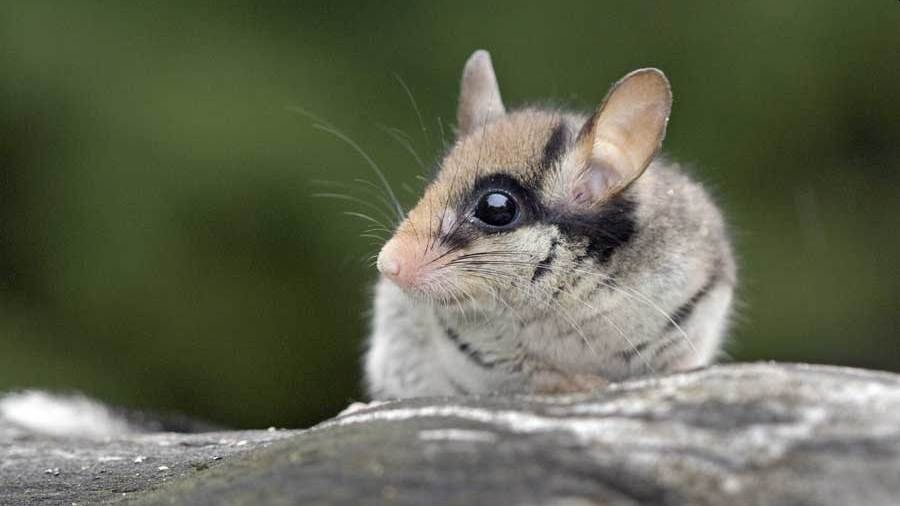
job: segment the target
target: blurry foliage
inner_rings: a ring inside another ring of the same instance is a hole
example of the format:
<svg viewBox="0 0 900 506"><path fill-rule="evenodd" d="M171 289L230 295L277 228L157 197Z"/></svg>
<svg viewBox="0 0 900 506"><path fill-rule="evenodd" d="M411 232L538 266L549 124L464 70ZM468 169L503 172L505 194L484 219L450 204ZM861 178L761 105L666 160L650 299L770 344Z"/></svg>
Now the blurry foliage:
<svg viewBox="0 0 900 506"><path fill-rule="evenodd" d="M452 131L458 75L465 58L477 47L491 50L508 105L549 99L572 107L593 108L613 81L631 69L652 65L665 69L673 82L676 104L665 148L673 158L695 166L695 174L710 186L729 215L742 265L741 305L729 351L735 359L803 360L900 370L900 271L900 63L900 5L896 1L618 2L344 2L197 3L21 2L0 1L0 389L34 386L83 391L111 402L154 409L174 409L235 426L306 425L330 415L361 394L358 386L372 273L364 260L377 246L359 234L366 226L341 213L355 205L311 198L318 191L347 191L313 184L323 179L367 193L354 179L375 180L363 160L349 146L312 126L312 120L291 110L299 107L320 116L354 138L382 165L407 206L414 201L420 166L385 130L399 127L425 162L432 165ZM409 86L425 121L422 128L398 76Z"/></svg>

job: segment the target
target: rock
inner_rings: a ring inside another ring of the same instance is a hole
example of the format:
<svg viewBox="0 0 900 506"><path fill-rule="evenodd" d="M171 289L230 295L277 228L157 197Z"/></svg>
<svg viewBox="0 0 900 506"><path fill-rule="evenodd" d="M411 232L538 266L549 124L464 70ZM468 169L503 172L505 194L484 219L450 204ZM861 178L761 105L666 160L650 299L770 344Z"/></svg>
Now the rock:
<svg viewBox="0 0 900 506"><path fill-rule="evenodd" d="M0 419L0 504L61 504L121 501L142 504L394 504L635 505L639 504L742 505L775 504L808 505L896 505L900 496L900 375L847 368L766 363L725 365L697 371L619 383L595 394L559 397L498 397L417 399L358 406L309 430L224 432L189 434L164 433L120 435L106 441L59 439L31 435Z"/></svg>

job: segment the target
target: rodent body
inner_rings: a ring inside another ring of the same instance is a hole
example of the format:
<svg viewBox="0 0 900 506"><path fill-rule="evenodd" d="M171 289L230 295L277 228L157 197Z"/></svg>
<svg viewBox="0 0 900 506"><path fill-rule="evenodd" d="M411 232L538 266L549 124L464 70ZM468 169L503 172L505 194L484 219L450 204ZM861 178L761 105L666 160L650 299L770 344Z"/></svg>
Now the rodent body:
<svg viewBox="0 0 900 506"><path fill-rule="evenodd" d="M595 115L585 116L552 109L531 108L505 112L488 55L480 50L469 59L463 76L457 141L441 163L438 175L380 253L378 264L382 274L375 291L373 331L365 361L365 375L371 396L377 399L435 395L585 391L630 376L693 368L710 363L717 354L728 323L736 269L722 216L705 191L675 164L656 156L668 119L671 97L665 77L657 70L636 71L617 83Z"/></svg>

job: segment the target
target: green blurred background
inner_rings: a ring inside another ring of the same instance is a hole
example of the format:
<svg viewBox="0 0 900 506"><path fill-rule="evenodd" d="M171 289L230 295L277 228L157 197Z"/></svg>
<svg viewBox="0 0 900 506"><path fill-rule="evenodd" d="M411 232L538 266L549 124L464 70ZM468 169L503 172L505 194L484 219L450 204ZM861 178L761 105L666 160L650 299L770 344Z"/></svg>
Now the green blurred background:
<svg viewBox="0 0 900 506"><path fill-rule="evenodd" d="M306 108L356 139L384 168L395 187L418 186L419 165L385 130L401 128L427 164L433 162L452 127L460 66L476 47L491 50L507 105L546 99L575 107L593 108L614 79L639 66L658 66L669 74L677 100L665 148L673 158L696 166L696 175L714 191L731 220L742 269L739 313L728 352L736 359L804 360L900 371L900 229L900 4L896 0L709 2L318 2L193 3L21 1L0 3L0 388L32 386L78 391L121 405L183 412L234 426L306 426L361 398L359 370L373 271L364 260L377 246L359 235L366 225L342 214L353 204L313 198L319 178L348 185L355 195L368 195L353 179L375 179L360 156L291 108ZM424 117L424 131L396 73L407 84ZM407 205L415 200L413 192L399 191Z"/></svg>

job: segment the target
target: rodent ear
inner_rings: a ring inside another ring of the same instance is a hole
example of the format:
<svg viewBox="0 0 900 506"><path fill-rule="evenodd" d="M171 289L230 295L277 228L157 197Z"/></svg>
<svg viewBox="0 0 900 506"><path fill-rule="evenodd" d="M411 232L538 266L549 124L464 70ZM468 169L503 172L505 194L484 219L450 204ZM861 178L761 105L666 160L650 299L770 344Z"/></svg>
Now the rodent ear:
<svg viewBox="0 0 900 506"><path fill-rule="evenodd" d="M596 112L586 123L579 134L576 144L574 161L579 170L570 185L570 196L576 204L590 206L604 201L624 189L641 175L656 155L664 138L672 102L672 96L668 80L659 69L647 68L633 71L615 83Z"/></svg>
<svg viewBox="0 0 900 506"><path fill-rule="evenodd" d="M468 134L499 116L505 114L505 108L502 101L498 84L489 53L484 50L477 50L469 58L464 66L457 115L458 133L460 137Z"/></svg>

